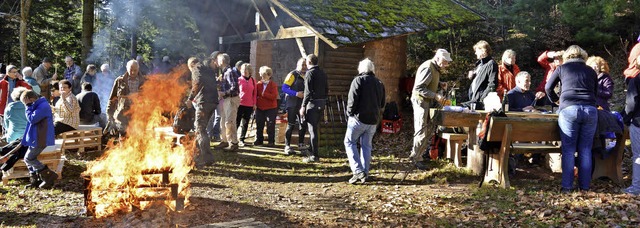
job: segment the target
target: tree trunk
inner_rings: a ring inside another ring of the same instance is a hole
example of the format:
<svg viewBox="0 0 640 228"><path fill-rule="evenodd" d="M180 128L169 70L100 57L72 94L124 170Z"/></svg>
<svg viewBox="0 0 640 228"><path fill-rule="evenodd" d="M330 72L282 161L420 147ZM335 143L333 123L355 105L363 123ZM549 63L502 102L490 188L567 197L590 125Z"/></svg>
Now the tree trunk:
<svg viewBox="0 0 640 228"><path fill-rule="evenodd" d="M31 0L21 0L20 2L21 6L20 11L20 27L19 36L20 50L21 64L21 68L27 66L27 27L29 16L29 11L31 4Z"/></svg>
<svg viewBox="0 0 640 228"><path fill-rule="evenodd" d="M134 31L131 36L131 59L136 59L137 55L137 30L134 30Z"/></svg>
<svg viewBox="0 0 640 228"><path fill-rule="evenodd" d="M94 30L94 17L95 19L94 10L95 0L83 0L82 19L82 64L83 66L87 65L87 58L88 60L93 45L92 41Z"/></svg>

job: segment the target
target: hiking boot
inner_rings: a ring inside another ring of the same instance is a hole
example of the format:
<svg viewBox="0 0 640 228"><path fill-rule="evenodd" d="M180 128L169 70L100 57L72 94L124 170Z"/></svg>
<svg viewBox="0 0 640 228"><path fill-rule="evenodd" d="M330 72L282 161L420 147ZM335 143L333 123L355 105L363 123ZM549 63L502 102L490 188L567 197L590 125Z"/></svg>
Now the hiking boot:
<svg viewBox="0 0 640 228"><path fill-rule="evenodd" d="M220 136L212 136L210 141L213 142L220 142L221 139Z"/></svg>
<svg viewBox="0 0 640 228"><path fill-rule="evenodd" d="M238 144L239 147L245 147L246 145L244 141L240 141Z"/></svg>
<svg viewBox="0 0 640 228"><path fill-rule="evenodd" d="M289 146L285 146L284 151L285 154L288 155L294 155L296 154L294 150Z"/></svg>
<svg viewBox="0 0 640 228"><path fill-rule="evenodd" d="M36 173L29 173L30 183L24 187L27 189L32 189L39 188L39 187L42 182L39 175Z"/></svg>
<svg viewBox="0 0 640 228"><path fill-rule="evenodd" d="M255 141L254 144L254 146L262 146L263 144L263 142L261 141Z"/></svg>
<svg viewBox="0 0 640 228"><path fill-rule="evenodd" d="M270 142L265 146L270 147L275 147L275 142Z"/></svg>
<svg viewBox="0 0 640 228"><path fill-rule="evenodd" d="M222 142L216 146L215 149L223 149L227 147L229 147L229 143L227 142Z"/></svg>
<svg viewBox="0 0 640 228"><path fill-rule="evenodd" d="M38 171L39 176L42 181L42 182L39 186L40 188L47 189L53 187L55 181L58 177L58 174L57 174L51 170L46 166L42 169L43 170Z"/></svg>
<svg viewBox="0 0 640 228"><path fill-rule="evenodd" d="M363 185L366 181L366 176L364 172L359 172L361 173L355 174L349 179L348 183L351 184L356 184L357 182L361 182Z"/></svg>
<svg viewBox="0 0 640 228"><path fill-rule="evenodd" d="M304 163L314 163L319 162L319 158L315 156L312 155L312 156L305 157L302 161Z"/></svg>
<svg viewBox="0 0 640 228"><path fill-rule="evenodd" d="M233 144L229 145L230 146L224 149L224 150L228 152L234 152L239 148L238 144L235 144L231 143Z"/></svg>

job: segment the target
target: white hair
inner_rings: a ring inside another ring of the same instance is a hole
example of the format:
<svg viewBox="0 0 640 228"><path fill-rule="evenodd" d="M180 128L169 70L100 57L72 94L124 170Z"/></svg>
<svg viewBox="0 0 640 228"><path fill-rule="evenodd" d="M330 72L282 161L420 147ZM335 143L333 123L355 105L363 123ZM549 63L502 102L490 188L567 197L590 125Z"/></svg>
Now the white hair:
<svg viewBox="0 0 640 228"><path fill-rule="evenodd" d="M20 101L20 98L23 92L28 90L24 87L16 87L12 92L10 95L13 101Z"/></svg>
<svg viewBox="0 0 640 228"><path fill-rule="evenodd" d="M516 57L516 52L511 49L507 49L503 54L502 59L502 61L506 61L506 59L512 56Z"/></svg>
<svg viewBox="0 0 640 228"><path fill-rule="evenodd" d="M358 71L360 73L365 73L372 72L372 74L375 70L375 67L373 63L369 58L365 58L365 59L359 62Z"/></svg>
<svg viewBox="0 0 640 228"><path fill-rule="evenodd" d="M22 71L22 75L26 77L28 77L32 76L33 70L31 67L25 67Z"/></svg>
<svg viewBox="0 0 640 228"><path fill-rule="evenodd" d="M103 64L102 64L100 68L101 71L109 70L110 67L109 64L105 64L107 63Z"/></svg>
<svg viewBox="0 0 640 228"><path fill-rule="evenodd" d="M128 61L126 66L127 72L129 72L131 68L131 66L135 64L136 65L138 65L138 62L135 60L132 60Z"/></svg>

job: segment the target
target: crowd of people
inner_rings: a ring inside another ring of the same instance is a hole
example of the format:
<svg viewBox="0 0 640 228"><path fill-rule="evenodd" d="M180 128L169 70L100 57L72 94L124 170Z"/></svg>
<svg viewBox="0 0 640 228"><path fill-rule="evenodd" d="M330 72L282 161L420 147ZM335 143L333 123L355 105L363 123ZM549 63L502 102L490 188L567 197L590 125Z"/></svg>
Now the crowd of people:
<svg viewBox="0 0 640 228"><path fill-rule="evenodd" d="M232 67L229 54L216 51L202 60L192 57L186 63L191 74L189 92L184 105L194 108L195 154L193 161L196 168L212 165L214 160L210 141L220 141L216 149L232 152L249 143L245 141L250 122L254 118L257 128L255 146L275 146L275 127L279 104L279 87L284 96L283 104L288 119L285 137L284 153L290 155L298 153L291 144L293 131L298 130L298 151L304 155L303 163L319 162L318 125L323 118L329 90L328 77L318 65L318 56L312 54L299 59L294 70L287 74L281 85L272 81L273 71L269 66L260 66L256 77L250 64L239 61ZM114 77L105 63L99 69L90 63L84 73L69 55L65 59L66 67L61 77L50 73L53 64L45 57L37 68L24 67L21 72L15 65L7 66L0 85L0 108L5 141L10 142L18 140L28 149L23 157L31 172L30 187L52 187L55 174L36 160L38 155L47 145L52 145L55 136L86 124L113 128L118 135L125 137L128 123L127 112L131 105L130 95L138 92L145 81L148 73L166 73L171 70L168 56L152 71L141 59L128 61L123 76ZM516 52L510 49L505 51L499 65L492 57L492 49L487 41L479 41L473 47L477 59L474 69L468 72L468 79L472 81L467 93L468 101L460 104L473 109L485 109L485 100L492 92L508 102L509 111L522 112L535 112L537 106L547 105L558 106L558 121L561 131L562 153L562 171L561 192L569 192L577 189L588 191L590 187L592 164L592 147L598 123L599 110L609 112L614 87L607 62L600 56L588 56L586 51L576 45L561 51L544 51L537 61L546 72L542 81L535 90L531 90L531 73L520 69L516 62ZM348 118L344 144L352 174L349 184L364 183L369 175L373 137L381 119L381 111L385 105L385 86L376 76L374 63L367 58L359 63L357 76L351 81L346 108ZM414 117L414 137L410 158L418 169L428 169L426 152L431 128L429 110L433 106L450 105L447 96L439 91L447 89L447 83L441 81L442 72L454 60L446 49L438 49L432 59L426 61L419 66L410 98ZM635 162L640 155L640 107L637 100L640 83L636 77L640 72L640 45L635 46L629 58L629 67L624 73L628 91L623 121L630 129L634 161L632 183L624 192L640 195L640 165ZM578 171L578 186L574 188L574 166ZM310 136L309 145L303 143L307 132ZM265 127L267 132L267 138L262 134ZM9 159L2 156L4 163ZM541 159L534 156L534 162Z"/></svg>
<svg viewBox="0 0 640 228"><path fill-rule="evenodd" d="M462 103L465 107L483 109L485 97L494 92L508 103L509 110L502 111L531 112L537 111L536 106L550 105L558 107L558 123L561 131L562 169L561 192L570 192L576 190L589 191L592 177L594 141L603 132L597 132L598 126L604 123L599 117L611 115L609 100L613 96L614 84L609 72L609 65L602 57L596 56L589 57L586 51L577 45L573 45L562 51L544 51L536 61L547 71L542 81L535 91L531 91L531 74L520 70L516 63L516 53L512 50L506 50L499 65L491 58L491 49L487 41L480 41L473 47L477 58L475 69L470 71L468 75L472 82L468 92L468 102ZM410 156L418 169L427 169L423 154L426 150L428 128L430 124L429 110L434 104L447 105L446 95L438 94L439 88L446 89L447 84L440 82L440 75L443 69L447 67L452 60L449 53L443 49L439 49L431 60L426 61L418 68L411 98L414 116L414 143ZM638 100L639 83L636 76L640 73L640 43L632 49L628 60L629 66L624 73L627 86L626 103L622 120L625 125L629 126L633 153L633 166L632 185L622 191L634 195L640 195L640 165L637 161L640 156L640 107ZM577 185L574 185L574 168L577 168ZM533 156L534 163L540 161L540 156Z"/></svg>

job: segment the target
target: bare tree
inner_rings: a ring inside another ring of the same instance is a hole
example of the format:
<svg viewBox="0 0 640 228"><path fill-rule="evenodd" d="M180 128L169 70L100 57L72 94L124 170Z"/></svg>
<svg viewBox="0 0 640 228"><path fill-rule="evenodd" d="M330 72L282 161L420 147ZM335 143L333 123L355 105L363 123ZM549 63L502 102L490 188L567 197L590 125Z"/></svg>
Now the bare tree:
<svg viewBox="0 0 640 228"><path fill-rule="evenodd" d="M27 65L26 60L27 62L27 27L29 16L29 12L31 5L31 0L20 0L21 7L20 10L20 26L19 37L20 49L21 63L21 67L25 67Z"/></svg>

